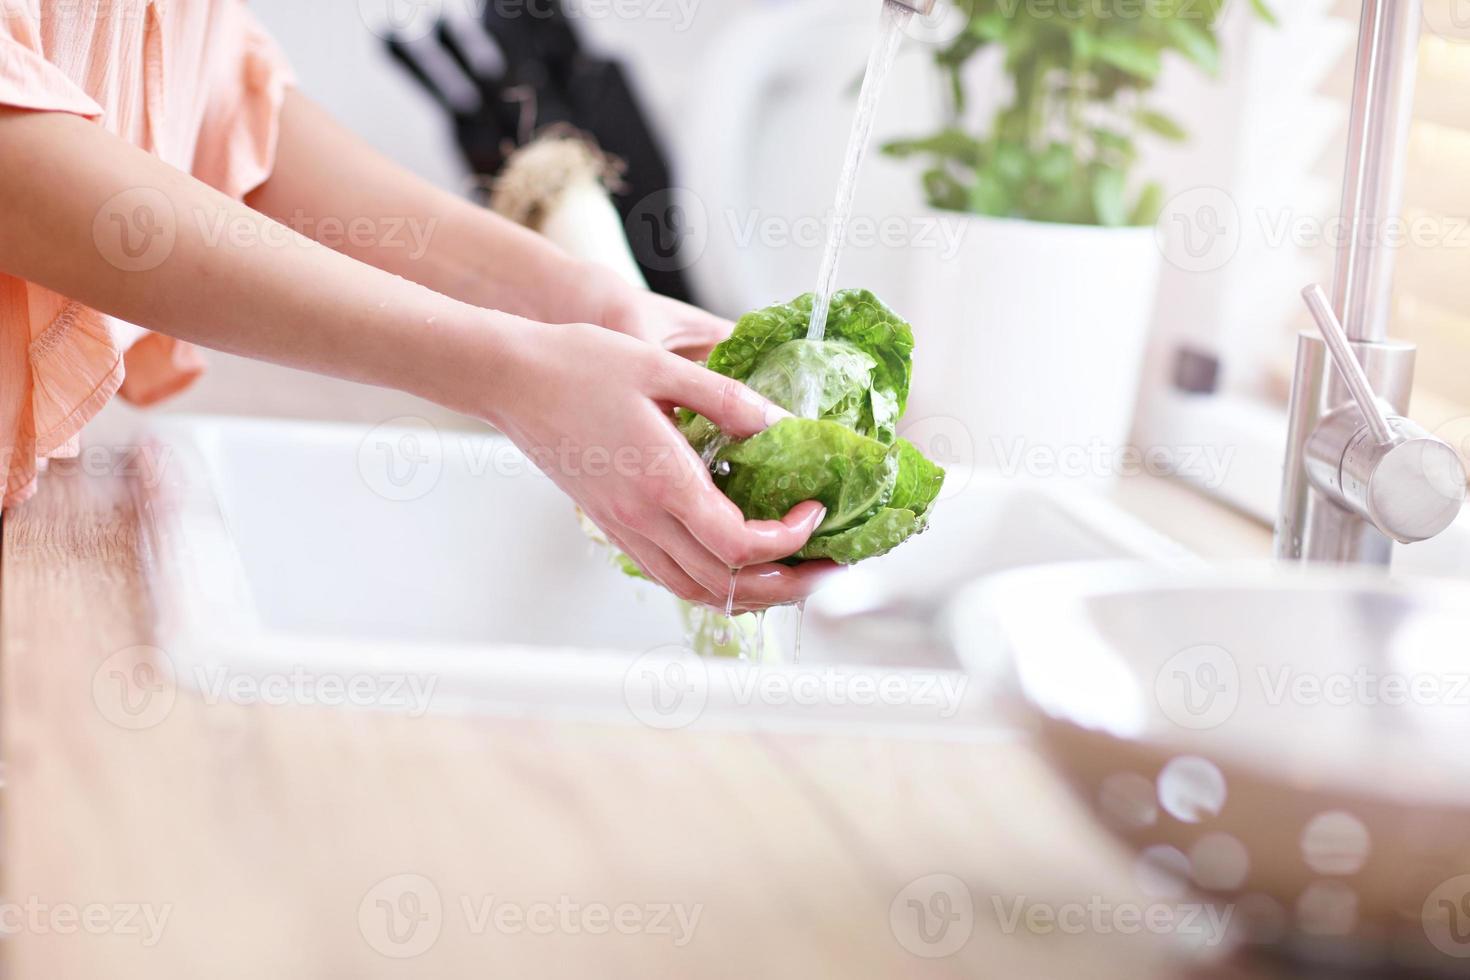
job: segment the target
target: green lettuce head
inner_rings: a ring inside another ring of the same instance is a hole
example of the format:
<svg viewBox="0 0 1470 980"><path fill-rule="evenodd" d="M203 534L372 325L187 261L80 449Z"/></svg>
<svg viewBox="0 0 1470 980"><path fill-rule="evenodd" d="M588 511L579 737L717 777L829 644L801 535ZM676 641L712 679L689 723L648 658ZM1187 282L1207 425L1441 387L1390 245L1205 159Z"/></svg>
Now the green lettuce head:
<svg viewBox="0 0 1470 980"><path fill-rule="evenodd" d="M945 473L895 432L908 403L913 345L912 328L867 290L848 290L834 296L824 341L805 340L814 298L812 294L743 316L730 338L712 350L707 367L738 380L796 415L742 442L726 444L717 427L707 419L685 412L680 427L695 449L714 463L716 483L751 520L776 520L801 501L818 500L828 508L824 521L793 561L827 558L847 565L886 553L925 528Z"/></svg>

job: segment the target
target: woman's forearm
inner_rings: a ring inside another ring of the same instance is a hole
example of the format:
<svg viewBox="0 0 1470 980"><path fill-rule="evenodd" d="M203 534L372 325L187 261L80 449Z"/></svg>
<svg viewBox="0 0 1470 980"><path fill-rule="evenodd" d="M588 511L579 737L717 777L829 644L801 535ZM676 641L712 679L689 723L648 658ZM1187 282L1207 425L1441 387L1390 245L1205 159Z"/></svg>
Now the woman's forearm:
<svg viewBox="0 0 1470 980"><path fill-rule="evenodd" d="M347 255L473 305L502 310L545 322L580 322L595 319L601 311L600 289L617 287L616 278L573 259L546 239L458 196L442 190L391 162L293 89L283 109L277 161L271 178L247 198L250 206Z"/></svg>
<svg viewBox="0 0 1470 980"><path fill-rule="evenodd" d="M209 347L326 374L430 396L463 412L488 414L477 393L494 388L493 355L512 318L473 307L345 256L303 237L76 116L0 109L0 215L0 271L24 278L124 320Z"/></svg>
<svg viewBox="0 0 1470 980"><path fill-rule="evenodd" d="M732 568L740 568L734 602L742 610L792 602L807 596L824 570L817 562L793 568L773 563L798 552L825 516L816 502L801 503L780 521L750 521L714 486L707 467L676 427L669 410L680 405L709 418L733 438L746 438L781 420L782 411L739 383L633 337L587 324L535 324L453 299L313 242L75 116L0 110L0 269L122 319L207 346L335 376L406 390L495 423L650 575L686 598L709 604L727 604Z"/></svg>

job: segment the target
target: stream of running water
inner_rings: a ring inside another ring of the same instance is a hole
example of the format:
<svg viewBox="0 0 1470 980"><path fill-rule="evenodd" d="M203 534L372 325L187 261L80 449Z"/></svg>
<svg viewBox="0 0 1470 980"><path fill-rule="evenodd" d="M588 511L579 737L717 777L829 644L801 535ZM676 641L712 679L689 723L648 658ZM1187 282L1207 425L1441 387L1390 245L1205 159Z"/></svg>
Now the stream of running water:
<svg viewBox="0 0 1470 980"><path fill-rule="evenodd" d="M807 339L818 341L824 339L829 311L860 172L870 143L878 104L903 38L903 31L915 13L911 9L891 0L884 0L878 36L871 51L837 189L835 204L817 284L817 289Z"/></svg>
<svg viewBox="0 0 1470 980"><path fill-rule="evenodd" d="M902 41L904 31L915 13L911 9L893 0L885 0L881 14L878 35L870 53L838 183L834 208L819 272L812 313L806 340L822 341L825 336L836 280L861 170L871 140L878 104ZM820 413L820 384L809 378L810 383L801 383L793 413L801 418L818 418ZM745 649L745 639L741 640L742 656L759 662L763 657L764 616L757 623L754 650ZM702 455L705 465L718 472L717 455L730 441L722 435L713 440ZM723 636L739 635L732 618L736 576L732 573L726 613L729 630ZM797 605L795 655L799 660L802 614L805 603Z"/></svg>

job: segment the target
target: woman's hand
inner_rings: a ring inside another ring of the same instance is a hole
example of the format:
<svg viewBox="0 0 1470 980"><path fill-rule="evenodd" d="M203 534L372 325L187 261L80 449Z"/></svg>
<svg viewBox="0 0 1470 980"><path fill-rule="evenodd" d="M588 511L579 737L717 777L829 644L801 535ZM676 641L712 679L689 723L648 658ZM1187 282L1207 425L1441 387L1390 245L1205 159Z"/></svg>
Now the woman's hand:
<svg viewBox="0 0 1470 980"><path fill-rule="evenodd" d="M315 232L368 218L389 229L402 226L402 216L417 216L423 240L404 241L408 234L331 242L347 255L474 306L499 310L545 323L594 323L698 360L729 334L732 325L718 317L636 287L608 268L572 257L546 239L464 199L434 187L387 160L294 89L283 106L276 168L269 180L249 196L252 208Z"/></svg>
<svg viewBox="0 0 1470 980"><path fill-rule="evenodd" d="M613 330L644 341L691 360L704 360L715 345L728 338L734 325L730 322L691 305L648 291L619 284L601 305L599 312L587 319Z"/></svg>
<svg viewBox="0 0 1470 980"><path fill-rule="evenodd" d="M705 465L673 424L673 407L687 407L713 420L734 437L744 438L764 429L787 413L740 384L638 340L590 325L539 325L517 331L500 350L508 364L496 366L495 406L485 413L648 575L682 598L720 608L726 604L732 568L739 568L734 607L743 611L800 601L834 565L815 561L792 567L772 563L799 551L824 517L824 508L814 501L798 505L780 522L747 522L736 505L715 487Z"/></svg>
<svg viewBox="0 0 1470 980"><path fill-rule="evenodd" d="M305 239L76 116L0 110L0 213L17 219L0 223L0 269L110 314L202 345L351 380L396 388L499 424L644 570L682 597L723 606L732 567L742 568L735 604L744 610L803 599L830 563L809 563L795 568L766 564L799 551L821 519L820 504L802 504L781 522L748 522L719 490L669 415L676 405L699 411L737 438L752 435L773 421L779 411L741 385L643 341L599 327L542 325L455 300ZM118 241L96 230L131 226L141 202L169 221L167 246L147 268L136 268ZM216 227L249 234L211 236Z"/></svg>

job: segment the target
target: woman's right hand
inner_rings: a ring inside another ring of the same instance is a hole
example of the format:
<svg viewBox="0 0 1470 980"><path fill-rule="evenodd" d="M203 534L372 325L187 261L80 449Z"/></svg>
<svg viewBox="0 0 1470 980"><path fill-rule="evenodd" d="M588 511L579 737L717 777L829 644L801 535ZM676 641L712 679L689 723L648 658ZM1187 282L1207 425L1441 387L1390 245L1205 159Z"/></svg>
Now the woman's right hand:
<svg viewBox="0 0 1470 980"><path fill-rule="evenodd" d="M681 596L722 607L732 567L742 568L735 603L744 610L803 599L830 563L809 563L795 568L768 564L798 551L821 520L817 503L800 504L781 522L749 523L720 491L671 420L672 407L680 404L712 419L739 438L765 428L771 407L745 388L654 346L601 327L543 325L464 303L314 243L75 115L0 109L0 214L16 220L0 221L0 270L132 323L206 346L345 379L401 389L500 425L649 574ZM152 236L159 253L141 268L127 252L136 215L146 206L164 225L165 236ZM517 275L513 248L503 259L508 280ZM0 398L0 413L16 406Z"/></svg>
<svg viewBox="0 0 1470 980"><path fill-rule="evenodd" d="M738 382L646 343L592 325L526 325L498 345L501 362L484 371L492 381L481 413L510 437L644 572L683 599L724 608L732 569L739 569L734 607L743 611L802 601L836 565L823 561L790 566L774 563L799 551L822 520L826 510L817 502L800 503L782 521L747 522L738 507L716 488L706 466L674 425L673 408L689 408L711 419L734 438L748 438L788 414Z"/></svg>

